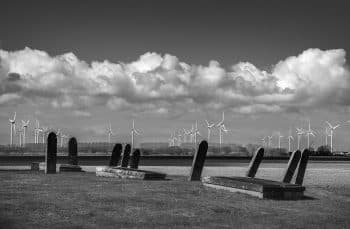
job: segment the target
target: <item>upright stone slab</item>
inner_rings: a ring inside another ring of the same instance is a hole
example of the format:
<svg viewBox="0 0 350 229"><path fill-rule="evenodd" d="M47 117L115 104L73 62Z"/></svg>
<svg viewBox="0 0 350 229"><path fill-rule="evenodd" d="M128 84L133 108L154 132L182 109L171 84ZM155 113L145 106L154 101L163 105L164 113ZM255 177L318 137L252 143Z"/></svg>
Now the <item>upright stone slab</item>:
<svg viewBox="0 0 350 229"><path fill-rule="evenodd" d="M264 148L258 148L252 158L249 165L248 170L246 174L247 178L248 177L254 178L256 174L260 164L263 158L264 154Z"/></svg>
<svg viewBox="0 0 350 229"><path fill-rule="evenodd" d="M47 147L45 161L46 162L45 169L45 173L48 174L52 174L56 173L57 152L57 137L55 133L53 132L52 132L48 135L47 142Z"/></svg>
<svg viewBox="0 0 350 229"><path fill-rule="evenodd" d="M189 179L189 181L199 181L201 178L201 176L205 161L208 148L208 144L207 141L202 141L199 146L197 151L194 157L190 174Z"/></svg>
<svg viewBox="0 0 350 229"><path fill-rule="evenodd" d="M131 148L130 144L127 144L125 147L122 159L121 166L122 167L127 168L129 162L130 156Z"/></svg>
<svg viewBox="0 0 350 229"><path fill-rule="evenodd" d="M119 163L122 151L122 144L117 143L114 147L112 153L111 160L110 158L109 166L118 166L118 162Z"/></svg>
<svg viewBox="0 0 350 229"><path fill-rule="evenodd" d="M302 153L297 172L295 184L302 185L303 183L304 178L308 161L310 152L309 151L308 149L304 149L303 153Z"/></svg>
<svg viewBox="0 0 350 229"><path fill-rule="evenodd" d="M73 137L69 139L68 146L68 164L63 164L59 166L59 171L62 172L82 172L82 168L79 166L78 165L78 147L76 138Z"/></svg>
<svg viewBox="0 0 350 229"><path fill-rule="evenodd" d="M134 169L138 169L138 165L140 160L140 151L139 149L135 149L131 157L130 166L130 168Z"/></svg>
<svg viewBox="0 0 350 229"><path fill-rule="evenodd" d="M77 141L75 137L73 137L69 139L68 146L68 164L73 165L78 165L78 150Z"/></svg>
<svg viewBox="0 0 350 229"><path fill-rule="evenodd" d="M282 182L286 183L290 183L292 179L299 162L300 161L301 153L298 149L297 151L293 152L290 158L286 169L283 176L282 181Z"/></svg>

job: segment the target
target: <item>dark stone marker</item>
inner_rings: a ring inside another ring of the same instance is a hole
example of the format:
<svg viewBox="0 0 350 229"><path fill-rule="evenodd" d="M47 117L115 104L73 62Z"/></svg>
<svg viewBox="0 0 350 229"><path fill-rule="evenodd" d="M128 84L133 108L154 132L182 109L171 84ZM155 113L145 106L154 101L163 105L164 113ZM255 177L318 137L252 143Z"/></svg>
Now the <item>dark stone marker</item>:
<svg viewBox="0 0 350 229"><path fill-rule="evenodd" d="M130 166L130 168L134 169L138 169L138 165L140 160L140 151L139 149L135 149L131 157Z"/></svg>
<svg viewBox="0 0 350 229"><path fill-rule="evenodd" d="M129 145L128 143L125 147L122 159L121 166L122 167L128 168L127 167L129 162L131 149L130 143Z"/></svg>
<svg viewBox="0 0 350 229"><path fill-rule="evenodd" d="M292 179L299 162L301 157L301 153L298 149L297 151L293 152L290 158L286 169L283 176L282 182L286 183L290 183Z"/></svg>
<svg viewBox="0 0 350 229"><path fill-rule="evenodd" d="M122 151L122 145L118 143L114 146L112 153L111 160L110 158L109 166L118 166L118 162L119 163Z"/></svg>
<svg viewBox="0 0 350 229"><path fill-rule="evenodd" d="M297 172L295 184L302 185L303 183L304 178L308 161L309 157L309 151L308 149L304 149L303 153L302 153Z"/></svg>
<svg viewBox="0 0 350 229"><path fill-rule="evenodd" d="M200 143L197 151L194 157L190 174L189 179L189 181L199 181L201 178L201 176L205 161L208 148L208 144L205 140Z"/></svg>
<svg viewBox="0 0 350 229"><path fill-rule="evenodd" d="M263 158L264 154L264 148L258 148L252 158L249 165L248 170L246 174L247 178L248 177L254 178L256 174L260 164Z"/></svg>
<svg viewBox="0 0 350 229"><path fill-rule="evenodd" d="M53 132L52 132L48 135L47 142L47 147L45 161L46 162L45 169L45 173L48 174L52 174L56 173L57 152L57 137L55 133Z"/></svg>
<svg viewBox="0 0 350 229"><path fill-rule="evenodd" d="M68 164L73 165L78 165L78 149L77 142L76 138L73 137L69 139L68 146Z"/></svg>

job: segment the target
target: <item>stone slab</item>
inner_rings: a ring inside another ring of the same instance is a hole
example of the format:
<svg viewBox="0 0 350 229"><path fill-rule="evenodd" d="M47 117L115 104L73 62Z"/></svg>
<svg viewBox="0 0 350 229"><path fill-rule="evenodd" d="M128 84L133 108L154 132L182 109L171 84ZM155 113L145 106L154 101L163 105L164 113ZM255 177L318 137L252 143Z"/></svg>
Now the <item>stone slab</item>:
<svg viewBox="0 0 350 229"><path fill-rule="evenodd" d="M96 176L109 177L111 177L121 179L130 179L151 180L164 180L166 176L166 174L155 172L143 170L135 169L120 167L96 167Z"/></svg>
<svg viewBox="0 0 350 229"><path fill-rule="evenodd" d="M59 171L62 172L83 172L81 167L77 165L65 164L63 164L59 166Z"/></svg>
<svg viewBox="0 0 350 229"><path fill-rule="evenodd" d="M294 200L302 198L306 187L299 185L280 182L262 179L245 177L219 177L203 177L202 181L205 186L221 189L227 190L232 192L236 192L243 193L264 199L290 199Z"/></svg>
<svg viewBox="0 0 350 229"><path fill-rule="evenodd" d="M263 158L264 154L264 148L258 148L254 154L252 158L248 167L248 170L246 174L247 177L255 177L256 174Z"/></svg>

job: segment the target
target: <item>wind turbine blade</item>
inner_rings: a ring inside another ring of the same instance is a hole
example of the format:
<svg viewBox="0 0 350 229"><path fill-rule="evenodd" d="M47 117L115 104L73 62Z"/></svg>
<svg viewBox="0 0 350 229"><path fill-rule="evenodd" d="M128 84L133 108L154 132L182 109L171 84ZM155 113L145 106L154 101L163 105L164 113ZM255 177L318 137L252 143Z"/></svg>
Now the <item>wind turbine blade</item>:
<svg viewBox="0 0 350 229"><path fill-rule="evenodd" d="M134 131L137 135L141 135L135 128Z"/></svg>
<svg viewBox="0 0 350 229"><path fill-rule="evenodd" d="M208 127L210 126L209 122L206 120L205 121Z"/></svg>
<svg viewBox="0 0 350 229"><path fill-rule="evenodd" d="M327 121L324 122L327 123L330 128L333 128L333 126Z"/></svg>
<svg viewBox="0 0 350 229"><path fill-rule="evenodd" d="M340 124L337 125L332 128L335 129L341 126L340 125Z"/></svg>

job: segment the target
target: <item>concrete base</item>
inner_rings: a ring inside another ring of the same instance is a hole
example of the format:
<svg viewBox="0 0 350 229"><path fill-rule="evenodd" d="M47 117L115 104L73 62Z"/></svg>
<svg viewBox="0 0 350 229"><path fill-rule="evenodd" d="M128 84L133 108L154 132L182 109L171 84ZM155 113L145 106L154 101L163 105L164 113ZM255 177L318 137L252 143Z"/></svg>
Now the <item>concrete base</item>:
<svg viewBox="0 0 350 229"><path fill-rule="evenodd" d="M305 187L299 185L279 182L275 181L260 179L256 178L240 177L205 177L201 180L205 186L218 189L247 194L253 196L263 199L273 199L294 200L301 199L304 195Z"/></svg>
<svg viewBox="0 0 350 229"><path fill-rule="evenodd" d="M44 162L32 162L31 166L31 170L36 171L45 170L45 166L47 164Z"/></svg>
<svg viewBox="0 0 350 229"><path fill-rule="evenodd" d="M166 175L166 174L149 171L135 169L119 167L96 167L96 176L108 177L112 177L122 179L130 179L151 180L161 180L165 179Z"/></svg>
<svg viewBox="0 0 350 229"><path fill-rule="evenodd" d="M76 165L63 164L59 166L59 171L62 172L83 172L81 167L77 165Z"/></svg>

